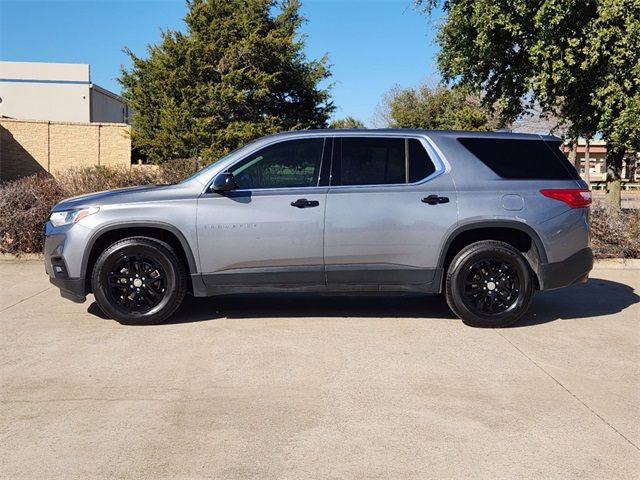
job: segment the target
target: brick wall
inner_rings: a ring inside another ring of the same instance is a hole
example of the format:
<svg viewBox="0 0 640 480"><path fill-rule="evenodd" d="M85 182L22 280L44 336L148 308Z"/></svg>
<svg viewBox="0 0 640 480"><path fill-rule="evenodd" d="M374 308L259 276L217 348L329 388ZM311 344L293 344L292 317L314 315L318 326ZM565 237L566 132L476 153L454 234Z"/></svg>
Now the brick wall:
<svg viewBox="0 0 640 480"><path fill-rule="evenodd" d="M130 126L124 124L104 123L77 123L0 119L0 180L10 180L45 171L53 174L71 167L81 167L97 165L121 166L130 167L131 151Z"/></svg>

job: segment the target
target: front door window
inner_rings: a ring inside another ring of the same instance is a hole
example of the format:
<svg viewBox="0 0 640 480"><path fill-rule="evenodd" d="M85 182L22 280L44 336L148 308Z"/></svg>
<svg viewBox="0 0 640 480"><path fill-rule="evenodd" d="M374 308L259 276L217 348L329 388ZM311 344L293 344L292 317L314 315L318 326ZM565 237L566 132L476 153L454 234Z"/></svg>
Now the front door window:
<svg viewBox="0 0 640 480"><path fill-rule="evenodd" d="M324 141L324 138L310 138L282 142L268 146L250 155L230 169L240 189L247 190L278 188L292 188L313 187L317 186L320 171Z"/></svg>

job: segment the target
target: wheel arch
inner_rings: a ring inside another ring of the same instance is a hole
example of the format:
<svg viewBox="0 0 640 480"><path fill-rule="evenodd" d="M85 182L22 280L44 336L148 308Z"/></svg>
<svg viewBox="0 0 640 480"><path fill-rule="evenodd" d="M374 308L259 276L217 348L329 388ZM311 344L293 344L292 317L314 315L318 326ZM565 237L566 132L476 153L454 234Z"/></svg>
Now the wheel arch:
<svg viewBox="0 0 640 480"><path fill-rule="evenodd" d="M472 243L483 240L491 240L504 241L521 251L535 275L536 288L540 288L540 265L547 262L547 255L541 239L532 227L525 223L512 220L487 220L485 221L476 221L458 226L450 232L444 243L439 256L438 265L445 273L456 254L466 246Z"/></svg>
<svg viewBox="0 0 640 480"><path fill-rule="evenodd" d="M187 279L190 291L192 290L191 275L197 272L197 266L191 247L181 231L174 226L166 223L149 221L150 222L121 222L101 227L94 232L87 243L83 256L81 266L81 271L84 275L86 293L91 292L91 273L97 259L104 249L113 243L124 238L135 236L145 236L166 242L173 248L180 259L184 262L187 269Z"/></svg>

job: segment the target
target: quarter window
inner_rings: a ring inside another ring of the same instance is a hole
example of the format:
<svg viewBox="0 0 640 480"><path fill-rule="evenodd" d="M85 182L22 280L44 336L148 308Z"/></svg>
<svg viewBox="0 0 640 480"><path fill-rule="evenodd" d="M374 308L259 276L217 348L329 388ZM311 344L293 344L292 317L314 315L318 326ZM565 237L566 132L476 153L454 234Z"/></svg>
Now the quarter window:
<svg viewBox="0 0 640 480"><path fill-rule="evenodd" d="M324 138L311 138L285 141L268 146L251 155L229 169L233 174L240 189L288 188L317 186L321 163L324 142Z"/></svg>
<svg viewBox="0 0 640 480"><path fill-rule="evenodd" d="M409 183L414 183L424 179L435 172L435 167L431 159L422 144L416 139L408 139L409 159L409 176L408 174Z"/></svg>
<svg viewBox="0 0 640 480"><path fill-rule="evenodd" d="M544 141L540 139L520 139L469 137L461 137L457 140L477 158L499 176L506 179L523 180L562 180L581 179L573 166L559 149L560 143L552 141Z"/></svg>

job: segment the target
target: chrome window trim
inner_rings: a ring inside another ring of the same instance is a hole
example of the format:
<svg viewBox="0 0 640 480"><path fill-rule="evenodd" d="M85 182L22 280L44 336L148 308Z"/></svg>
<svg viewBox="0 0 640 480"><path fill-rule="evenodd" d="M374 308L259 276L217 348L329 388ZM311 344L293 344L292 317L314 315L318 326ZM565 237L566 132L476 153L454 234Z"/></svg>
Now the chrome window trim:
<svg viewBox="0 0 640 480"><path fill-rule="evenodd" d="M406 134L404 135L376 135L371 137L378 138L394 138L399 137L407 139L417 139L426 150L434 164L435 169L433 173L417 182L409 183L383 184L351 185L333 185L329 185L330 190L358 189L359 188L404 188L422 185L438 177L447 171L447 167L440 156L427 140L427 136ZM350 136L359 136L355 134ZM337 136L342 138L342 135Z"/></svg>
<svg viewBox="0 0 640 480"><path fill-rule="evenodd" d="M335 190L366 188L404 188L418 186L431 181L449 170L449 165L443 161L444 157L437 146L427 134L391 132L382 134L363 130L363 132L342 132L329 131L324 135L317 132L312 132L308 134L299 133L281 138L274 139L270 142L262 144L247 152L243 157L224 166L209 179L201 195L211 195L217 193L209 189L216 175L231 168L236 164L244 160L249 156L262 149L276 144L299 139L322 138L325 142L329 139L348 137L391 138L417 139L426 150L434 164L436 170L431 174L418 182L394 184L375 184L344 186L340 185L331 185L331 173L328 186L288 187L253 189L242 189L232 190L236 192L264 192L285 190L290 191L297 191L315 189L320 190L324 189ZM332 148L332 165L335 148Z"/></svg>

